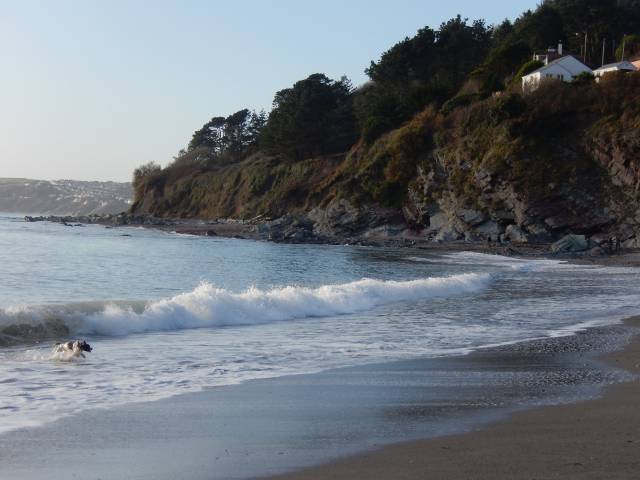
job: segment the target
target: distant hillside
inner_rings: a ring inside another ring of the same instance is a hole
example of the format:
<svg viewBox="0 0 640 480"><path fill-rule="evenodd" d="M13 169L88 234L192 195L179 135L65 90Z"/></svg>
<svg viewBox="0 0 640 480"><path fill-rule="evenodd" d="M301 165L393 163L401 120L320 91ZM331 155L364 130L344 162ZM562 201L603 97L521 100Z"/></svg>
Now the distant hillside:
<svg viewBox="0 0 640 480"><path fill-rule="evenodd" d="M131 183L63 180L49 181L11 178L0 178L0 211L15 213L32 213L58 215L79 215L117 213L129 210L133 195Z"/></svg>

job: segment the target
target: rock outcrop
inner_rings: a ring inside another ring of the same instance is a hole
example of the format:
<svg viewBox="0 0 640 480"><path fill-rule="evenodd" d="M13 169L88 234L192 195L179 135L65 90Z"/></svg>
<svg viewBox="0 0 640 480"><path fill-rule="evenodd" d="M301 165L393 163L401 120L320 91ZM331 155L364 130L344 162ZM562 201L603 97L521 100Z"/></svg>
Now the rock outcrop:
<svg viewBox="0 0 640 480"><path fill-rule="evenodd" d="M551 249L552 253L575 253L584 251L588 249L589 243L584 235L568 235L552 244Z"/></svg>

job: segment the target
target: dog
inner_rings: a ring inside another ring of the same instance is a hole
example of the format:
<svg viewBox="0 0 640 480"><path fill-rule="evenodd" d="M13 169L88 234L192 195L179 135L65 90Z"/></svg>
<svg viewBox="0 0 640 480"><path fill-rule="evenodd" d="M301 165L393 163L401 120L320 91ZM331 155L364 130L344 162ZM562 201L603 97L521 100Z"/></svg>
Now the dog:
<svg viewBox="0 0 640 480"><path fill-rule="evenodd" d="M54 355L62 356L66 359L76 358L80 357L85 358L84 352L92 352L92 347L85 341L75 340L77 341L70 341L62 343L56 343L54 346Z"/></svg>

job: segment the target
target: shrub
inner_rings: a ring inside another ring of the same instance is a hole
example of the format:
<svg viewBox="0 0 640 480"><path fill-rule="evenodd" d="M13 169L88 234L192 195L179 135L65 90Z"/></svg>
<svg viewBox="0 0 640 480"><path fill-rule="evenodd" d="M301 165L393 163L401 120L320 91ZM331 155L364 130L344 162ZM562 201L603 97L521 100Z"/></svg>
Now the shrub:
<svg viewBox="0 0 640 480"><path fill-rule="evenodd" d="M581 85L588 84L594 82L595 78L593 74L589 72L583 72L573 78L572 83L577 85Z"/></svg>
<svg viewBox="0 0 640 480"><path fill-rule="evenodd" d="M520 68L514 77L511 85L515 85L522 81L522 77L527 75L544 66L544 64L537 60L530 60L523 64Z"/></svg>
<svg viewBox="0 0 640 480"><path fill-rule="evenodd" d="M362 128L362 135L365 142L369 144L391 129L392 125L388 118L379 116L375 116L367 119L364 124Z"/></svg>
<svg viewBox="0 0 640 480"><path fill-rule="evenodd" d="M483 97L479 94L475 93L465 94L456 96L444 103L441 109L441 114L447 115L457 108L470 105L472 103L481 99Z"/></svg>
<svg viewBox="0 0 640 480"><path fill-rule="evenodd" d="M133 175L133 182L134 187L139 185L146 179L150 177L160 173L162 169L156 162L150 162L135 169Z"/></svg>
<svg viewBox="0 0 640 480"><path fill-rule="evenodd" d="M520 116L526 109L526 104L520 94L510 94L499 97L491 107L488 112L490 124L497 125L503 121Z"/></svg>

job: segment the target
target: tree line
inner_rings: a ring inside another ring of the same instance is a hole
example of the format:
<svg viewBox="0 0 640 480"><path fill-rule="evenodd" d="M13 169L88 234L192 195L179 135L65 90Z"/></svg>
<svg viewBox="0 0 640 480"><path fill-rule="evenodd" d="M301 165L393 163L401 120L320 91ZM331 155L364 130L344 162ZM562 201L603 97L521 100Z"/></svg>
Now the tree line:
<svg viewBox="0 0 640 480"><path fill-rule="evenodd" d="M203 168L239 161L259 150L287 161L345 152L360 139L369 144L386 132L398 127L430 104L438 108L452 102L466 102L487 97L494 92L505 89L530 60L532 53L563 42L566 51L583 56L588 63L600 65L603 41L607 41L606 57L612 61L620 57L624 40L627 58L640 51L640 0L545 0L536 9L527 11L513 21L507 20L497 25L488 25L482 20L470 21L458 15L436 28L424 27L414 36L403 39L381 55L377 61L372 61L366 71L370 81L356 89L346 77L334 80L321 73L313 74L276 93L269 113L244 109L227 116L215 116L194 133L187 147L175 157L173 165L198 165ZM135 171L134 182L159 172L158 165L148 164Z"/></svg>

